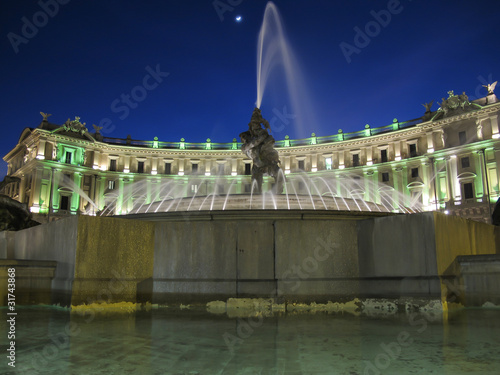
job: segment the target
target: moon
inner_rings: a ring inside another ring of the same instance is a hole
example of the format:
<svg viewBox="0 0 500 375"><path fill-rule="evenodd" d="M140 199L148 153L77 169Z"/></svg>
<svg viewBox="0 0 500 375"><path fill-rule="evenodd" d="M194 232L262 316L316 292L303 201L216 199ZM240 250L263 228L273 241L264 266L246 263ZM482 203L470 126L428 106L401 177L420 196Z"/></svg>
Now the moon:
<svg viewBox="0 0 500 375"><path fill-rule="evenodd" d="M239 15L235 17L236 22L241 22L242 20L242 16Z"/></svg>

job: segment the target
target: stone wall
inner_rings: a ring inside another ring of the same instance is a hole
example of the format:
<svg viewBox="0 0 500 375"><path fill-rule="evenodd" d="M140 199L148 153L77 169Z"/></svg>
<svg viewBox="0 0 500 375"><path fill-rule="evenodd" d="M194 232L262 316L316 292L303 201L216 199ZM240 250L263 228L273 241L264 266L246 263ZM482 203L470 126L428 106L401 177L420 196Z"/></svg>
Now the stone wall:
<svg viewBox="0 0 500 375"><path fill-rule="evenodd" d="M498 227L433 213L406 215L363 213L270 210L266 211L209 212L132 216L128 218L76 216L14 233L14 258L19 259L58 261L52 286L54 303L78 305L102 301L109 302L196 303L233 298L274 298L279 301L308 303L315 302L344 302L356 298L394 298L417 297L423 299L447 299L449 295L449 282L457 273L452 266L457 255L492 254L497 252ZM8 236L0 236L0 250L7 246Z"/></svg>

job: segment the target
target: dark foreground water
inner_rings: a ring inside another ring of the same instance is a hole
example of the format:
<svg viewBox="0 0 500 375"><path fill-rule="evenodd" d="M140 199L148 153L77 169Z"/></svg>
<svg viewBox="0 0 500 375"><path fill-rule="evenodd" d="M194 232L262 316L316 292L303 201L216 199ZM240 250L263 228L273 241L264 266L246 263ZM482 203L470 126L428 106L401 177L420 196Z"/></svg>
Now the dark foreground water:
<svg viewBox="0 0 500 375"><path fill-rule="evenodd" d="M192 375L317 374L500 374L500 310L472 309L450 314L446 322L440 313L398 315L391 317L355 316L344 314L283 315L270 317L234 318L184 310L177 312L162 310L124 314L111 313L94 315L89 313L83 316L52 308L18 308L15 329L15 368L9 367L8 349L2 352L0 367L0 374L188 374ZM8 333L7 310L2 309L3 318L0 324L3 348L9 342Z"/></svg>

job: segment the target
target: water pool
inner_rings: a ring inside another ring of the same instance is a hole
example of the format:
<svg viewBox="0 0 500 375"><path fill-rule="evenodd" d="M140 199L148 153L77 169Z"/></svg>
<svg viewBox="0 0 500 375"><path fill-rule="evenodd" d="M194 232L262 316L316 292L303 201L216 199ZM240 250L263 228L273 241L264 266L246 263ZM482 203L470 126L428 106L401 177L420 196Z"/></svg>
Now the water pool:
<svg viewBox="0 0 500 375"><path fill-rule="evenodd" d="M3 354L0 374L158 374L221 375L288 374L292 375L323 374L500 374L500 309L466 309L451 313L445 321L441 313L396 314L391 316L355 316L348 314L291 314L265 317L237 318L189 310L175 311L164 309L126 313L86 314L82 316L65 310L47 307L17 309L15 340L15 370L8 365L9 360ZM0 324L4 344L7 340L8 323L5 317Z"/></svg>

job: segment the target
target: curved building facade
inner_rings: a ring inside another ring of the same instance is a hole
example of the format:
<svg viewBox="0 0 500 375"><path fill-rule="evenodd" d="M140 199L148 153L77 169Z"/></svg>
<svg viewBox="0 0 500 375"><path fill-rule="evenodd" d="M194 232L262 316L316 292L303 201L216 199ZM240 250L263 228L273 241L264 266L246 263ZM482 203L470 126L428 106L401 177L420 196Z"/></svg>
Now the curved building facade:
<svg viewBox="0 0 500 375"><path fill-rule="evenodd" d="M395 212L404 207L418 207L424 211L439 211L474 219L489 222L494 203L499 199L500 136L499 125L500 104L491 89L489 96L470 102L465 93L457 96L451 90L435 112L430 111L430 106L421 118L404 122L395 119L392 124L377 128L366 127L360 131L320 137L313 134L307 139L286 139L275 142L283 170L297 194L335 195L339 197L359 199L390 206ZM139 204L183 197L236 194L251 194L251 161L240 150L241 144L235 139L229 143L215 143L208 139L205 143L169 142L154 140L134 140L129 136L123 139L104 137L96 126L92 133L78 117L61 125L50 123L46 114L37 128L25 128L17 145L3 158L8 164L8 175L20 179L4 187L3 193L28 205L36 220L44 222L69 215L105 213L114 214L128 214ZM310 187L307 182L323 178L339 181L338 188ZM265 178L263 190L269 190L273 182L271 178ZM169 184L177 186L177 190L157 188ZM356 181L356 184L340 184L345 180Z"/></svg>

